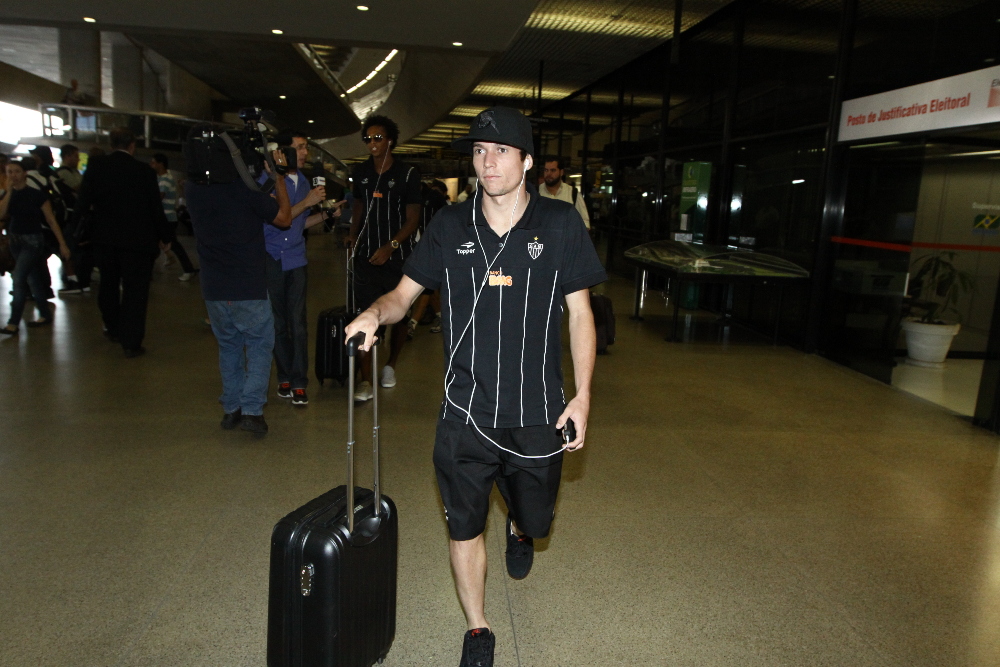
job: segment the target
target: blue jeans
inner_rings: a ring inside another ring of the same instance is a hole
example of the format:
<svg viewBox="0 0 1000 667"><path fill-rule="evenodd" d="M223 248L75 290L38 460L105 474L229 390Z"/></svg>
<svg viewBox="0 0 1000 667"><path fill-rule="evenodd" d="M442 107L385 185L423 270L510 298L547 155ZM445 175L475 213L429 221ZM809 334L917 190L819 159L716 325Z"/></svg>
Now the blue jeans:
<svg viewBox="0 0 1000 667"><path fill-rule="evenodd" d="M16 260L15 268L12 274L13 296L10 317L7 324L16 326L20 324L30 289L41 318L52 319L52 312L47 301L48 287L43 277L48 272L45 263L50 254L43 234L11 235L11 251Z"/></svg>
<svg viewBox="0 0 1000 667"><path fill-rule="evenodd" d="M267 396L274 342L274 326L269 300L229 301L205 301L213 330L218 342L220 367L224 391L219 400L226 414L230 414L241 408L243 415L262 415Z"/></svg>
<svg viewBox="0 0 1000 667"><path fill-rule="evenodd" d="M306 309L306 288L307 284L306 265L286 271L282 269L281 262L268 255L266 259L268 291L274 319L275 333L274 357L277 370L277 378L279 383L289 382L291 389L306 389L308 382L308 335Z"/></svg>

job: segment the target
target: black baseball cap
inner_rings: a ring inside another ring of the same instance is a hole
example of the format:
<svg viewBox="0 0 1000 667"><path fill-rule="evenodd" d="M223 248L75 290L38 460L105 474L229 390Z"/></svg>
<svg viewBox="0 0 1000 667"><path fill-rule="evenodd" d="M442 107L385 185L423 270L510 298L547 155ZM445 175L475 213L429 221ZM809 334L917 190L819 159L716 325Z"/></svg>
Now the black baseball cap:
<svg viewBox="0 0 1000 667"><path fill-rule="evenodd" d="M478 141L503 144L526 151L529 154L535 154L532 127L530 121L519 111L509 107L497 106L482 111L472 120L468 134L452 142L451 147L458 151L471 153L474 142Z"/></svg>

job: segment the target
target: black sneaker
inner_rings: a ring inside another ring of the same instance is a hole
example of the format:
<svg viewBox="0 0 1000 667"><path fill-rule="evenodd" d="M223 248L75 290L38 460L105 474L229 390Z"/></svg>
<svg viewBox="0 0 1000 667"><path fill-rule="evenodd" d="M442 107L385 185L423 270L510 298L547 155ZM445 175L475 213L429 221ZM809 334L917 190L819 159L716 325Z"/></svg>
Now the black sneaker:
<svg viewBox="0 0 1000 667"><path fill-rule="evenodd" d="M303 406L308 404L308 398L304 389L300 388L292 390L292 404L295 405Z"/></svg>
<svg viewBox="0 0 1000 667"><path fill-rule="evenodd" d="M533 543L533 538L526 536L518 536L512 529L512 520L509 513L506 525L507 538L506 561L508 574L515 580L524 579L529 573L532 567L534 550Z"/></svg>
<svg viewBox="0 0 1000 667"><path fill-rule="evenodd" d="M234 412L225 414L221 422L221 428L225 430L232 430L241 424L242 419L241 408L237 408Z"/></svg>
<svg viewBox="0 0 1000 667"><path fill-rule="evenodd" d="M259 436L265 435L268 431L268 426L262 415L242 415L240 426L243 430L251 432Z"/></svg>
<svg viewBox="0 0 1000 667"><path fill-rule="evenodd" d="M467 632L464 637L463 650L460 667L492 667L494 662L495 636L489 628L479 628Z"/></svg>
<svg viewBox="0 0 1000 667"><path fill-rule="evenodd" d="M277 395L282 398L288 399L292 398L292 391L289 382L280 383L277 391Z"/></svg>

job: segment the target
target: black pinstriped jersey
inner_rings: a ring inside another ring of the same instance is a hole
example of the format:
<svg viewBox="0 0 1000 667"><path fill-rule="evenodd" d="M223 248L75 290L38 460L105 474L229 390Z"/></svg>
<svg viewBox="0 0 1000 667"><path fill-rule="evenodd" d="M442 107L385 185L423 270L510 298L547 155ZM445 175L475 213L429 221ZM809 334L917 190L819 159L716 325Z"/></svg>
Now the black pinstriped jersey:
<svg viewBox="0 0 1000 667"><path fill-rule="evenodd" d="M390 242L406 223L406 206L410 204L422 204L420 172L415 168L395 158L390 168L380 175L376 170L373 158L369 157L366 161L356 167L352 175L355 206L363 206L361 219L363 227L358 234L356 256L368 258L379 248ZM391 259L402 260L409 256L416 244L415 234L400 244L399 248L393 252Z"/></svg>
<svg viewBox="0 0 1000 667"><path fill-rule="evenodd" d="M506 239L493 232L482 213L480 193L465 202L441 209L403 268L405 274L425 288L441 290L447 390L442 410L445 419L467 422L474 420L479 427L505 428L554 424L564 408L561 337L564 296L602 282L607 278L581 217L569 203L540 197L533 185L527 184L530 200L524 214ZM448 373L450 355L455 356Z"/></svg>

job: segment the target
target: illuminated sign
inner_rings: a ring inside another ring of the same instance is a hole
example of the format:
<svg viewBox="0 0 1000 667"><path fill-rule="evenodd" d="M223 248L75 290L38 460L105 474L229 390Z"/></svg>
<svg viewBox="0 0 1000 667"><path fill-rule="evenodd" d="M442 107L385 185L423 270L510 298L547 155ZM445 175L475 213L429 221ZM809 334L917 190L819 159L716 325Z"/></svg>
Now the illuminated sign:
<svg viewBox="0 0 1000 667"><path fill-rule="evenodd" d="M842 142L949 128L1000 122L1000 65L989 68L852 100L843 102L838 140Z"/></svg>

